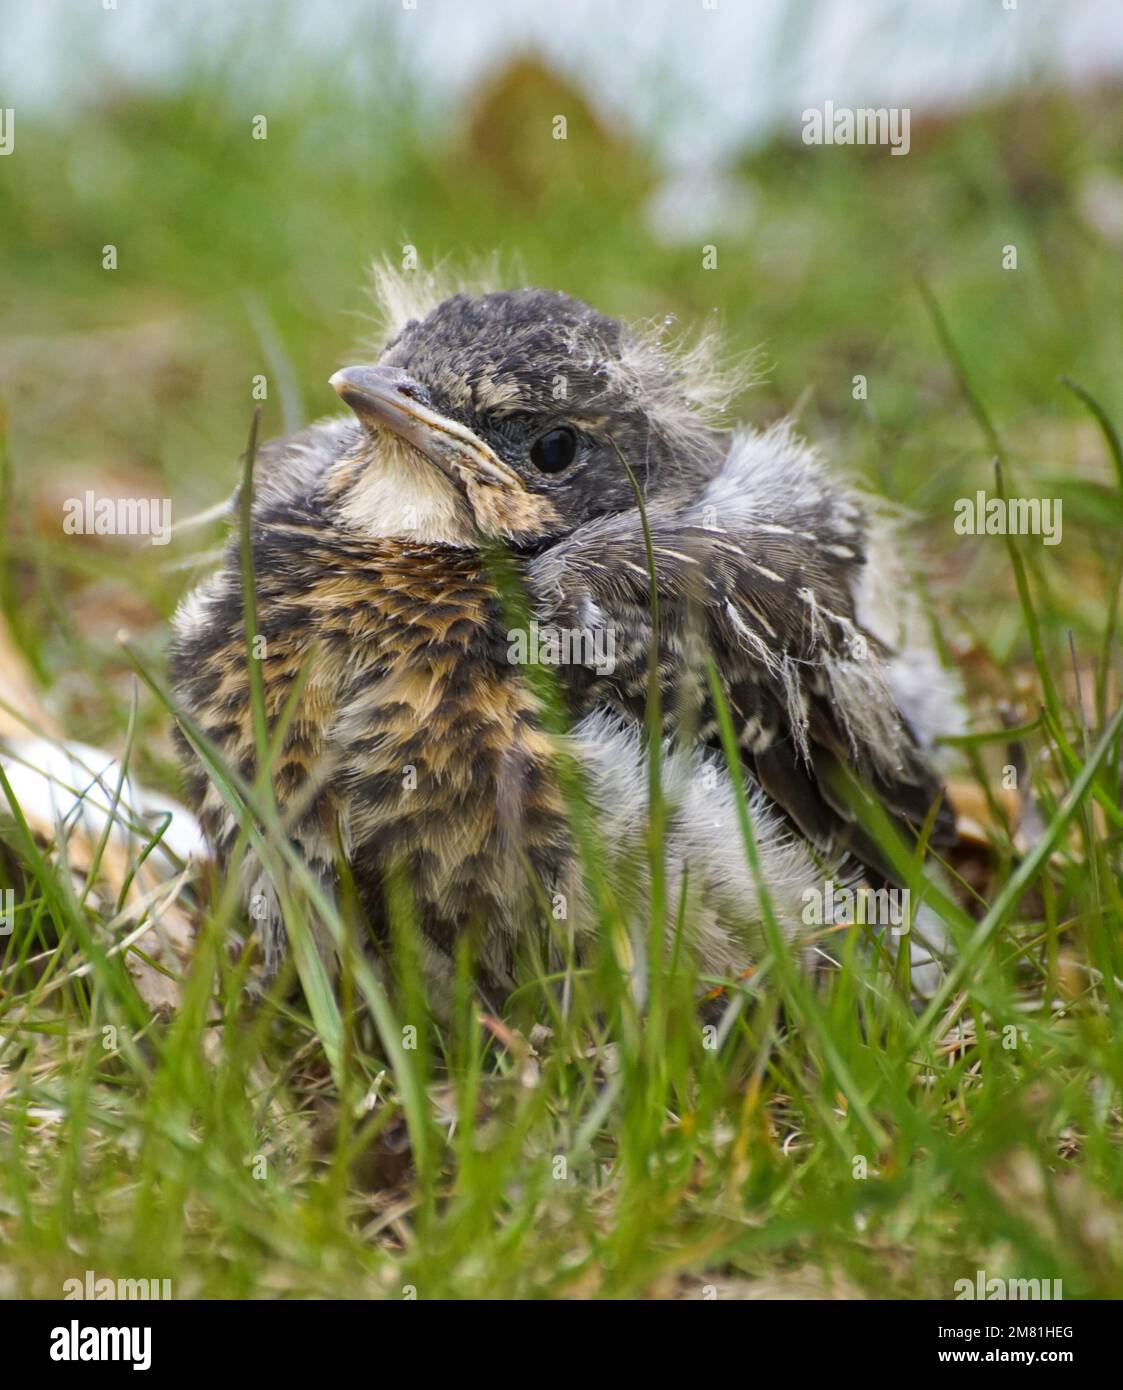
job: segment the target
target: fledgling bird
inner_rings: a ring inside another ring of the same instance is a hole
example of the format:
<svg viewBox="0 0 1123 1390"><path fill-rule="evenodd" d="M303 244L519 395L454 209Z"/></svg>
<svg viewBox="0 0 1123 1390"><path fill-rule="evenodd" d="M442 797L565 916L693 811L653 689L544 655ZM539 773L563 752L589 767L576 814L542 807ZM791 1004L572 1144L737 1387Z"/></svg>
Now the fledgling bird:
<svg viewBox="0 0 1123 1390"><path fill-rule="evenodd" d="M446 998L458 939L471 931L481 988L497 1002L519 982L520 943L532 932L552 947L545 902L563 901L578 953L596 926L557 769L563 748L583 770L601 841L618 855L643 846L648 793L643 726L654 632L645 532L626 461L644 497L659 591L658 668L665 722L666 854L670 890L689 885L688 934L705 970L733 978L753 962L763 908L743 845L702 658L711 652L732 715L759 848L761 874L782 930L804 935L805 890L891 874L838 787L840 770L855 773L904 828L945 844L955 830L927 751L949 707L948 683L923 633L877 510L829 475L786 423L761 431L720 427L720 382L704 350L674 351L652 333L626 326L563 294L530 289L453 296L398 314L376 363L339 370L330 381L353 415L323 421L258 452L251 535L267 718L276 724L301 673L306 680L271 776L292 844L331 894L344 857L374 939L385 940L387 875L400 869L409 885L434 998ZM256 770L237 535L219 571L183 600L175 618L171 669L178 702L247 781ZM565 739L551 732L526 669L511 659L511 616L492 555L503 546L540 632L610 634L611 642L571 643L556 671L572 720ZM251 851L240 880L270 975L286 953L283 900ZM220 863L237 841L237 820L186 742L189 788Z"/></svg>

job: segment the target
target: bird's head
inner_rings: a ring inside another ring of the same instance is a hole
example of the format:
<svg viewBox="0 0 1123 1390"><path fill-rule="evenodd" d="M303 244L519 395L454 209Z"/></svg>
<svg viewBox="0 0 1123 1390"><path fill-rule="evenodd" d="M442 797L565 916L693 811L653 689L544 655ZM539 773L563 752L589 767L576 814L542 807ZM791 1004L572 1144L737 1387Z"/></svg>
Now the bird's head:
<svg viewBox="0 0 1123 1390"><path fill-rule="evenodd" d="M719 454L718 436L681 357L663 349L654 337L637 333L564 294L531 289L445 299L425 317L408 321L374 364L344 368L330 382L355 414L363 431L351 463L360 465L341 502L351 519L381 528L378 512L411 510L414 534L471 543L473 537L495 538L528 547L567 533L587 520L634 506L634 490L621 458L626 459L646 494L653 495L712 472Z"/></svg>

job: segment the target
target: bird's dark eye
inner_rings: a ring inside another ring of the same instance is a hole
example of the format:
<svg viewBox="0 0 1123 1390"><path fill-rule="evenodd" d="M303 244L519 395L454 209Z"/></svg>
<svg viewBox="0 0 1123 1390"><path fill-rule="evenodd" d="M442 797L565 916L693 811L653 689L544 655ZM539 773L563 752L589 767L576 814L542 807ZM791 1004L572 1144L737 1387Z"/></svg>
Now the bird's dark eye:
<svg viewBox="0 0 1123 1390"><path fill-rule="evenodd" d="M563 470L571 464L577 452L577 437L572 429L562 426L550 430L535 441L530 450L531 460L540 471L549 474L554 474Z"/></svg>

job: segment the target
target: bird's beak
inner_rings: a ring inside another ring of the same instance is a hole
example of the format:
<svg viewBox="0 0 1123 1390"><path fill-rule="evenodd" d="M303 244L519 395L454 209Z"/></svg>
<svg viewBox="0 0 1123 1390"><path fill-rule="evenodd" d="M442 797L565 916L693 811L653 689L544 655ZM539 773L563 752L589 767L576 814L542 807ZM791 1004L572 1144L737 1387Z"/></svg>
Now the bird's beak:
<svg viewBox="0 0 1123 1390"><path fill-rule="evenodd" d="M428 392L405 372L389 366L354 366L335 372L329 383L363 423L385 428L410 444L456 482L523 490L518 475L498 458L492 449L471 430L434 410L427 404Z"/></svg>

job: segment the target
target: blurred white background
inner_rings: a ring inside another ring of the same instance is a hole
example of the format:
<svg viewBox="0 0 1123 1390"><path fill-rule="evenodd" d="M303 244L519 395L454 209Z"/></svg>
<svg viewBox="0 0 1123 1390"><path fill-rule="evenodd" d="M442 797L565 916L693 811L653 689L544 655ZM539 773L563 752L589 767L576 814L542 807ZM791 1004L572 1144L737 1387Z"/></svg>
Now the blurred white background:
<svg viewBox="0 0 1123 1390"><path fill-rule="evenodd" d="M261 0L119 0L107 11L100 0L0 0L0 105L69 112L83 102L98 102L119 87L175 86L179 73L234 45L244 58L239 83L253 109L282 107L293 76L287 54L359 87L376 80L379 52L390 42L423 85L435 115L457 111L481 77L519 52L538 52L583 88L607 122L618 122L649 140L668 167L718 167L732 150L786 128L797 134L801 110L829 98L842 105L907 105L920 112L955 106L1016 87L1045 81L1088 82L1123 71L1123 0L1015 0L922 0L469 0L319 0L295 3Z"/></svg>

